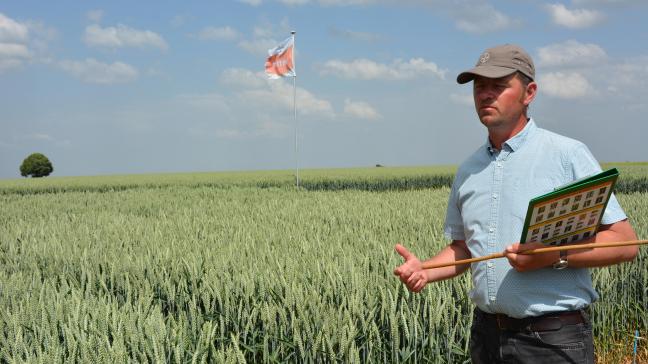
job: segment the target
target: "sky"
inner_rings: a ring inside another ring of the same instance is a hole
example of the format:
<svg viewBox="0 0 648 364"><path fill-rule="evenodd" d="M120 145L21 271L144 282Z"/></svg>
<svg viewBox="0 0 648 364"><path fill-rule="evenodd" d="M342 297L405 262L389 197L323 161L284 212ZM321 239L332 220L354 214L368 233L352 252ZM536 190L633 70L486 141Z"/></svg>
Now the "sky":
<svg viewBox="0 0 648 364"><path fill-rule="evenodd" d="M600 162L647 161L648 105L648 0L497 1L367 0L113 1L0 1L0 179L20 178L19 166L30 153L42 152L53 162L55 176L281 169L392 166L458 164L486 141L486 131L474 113L471 84L457 85L456 74L473 67L484 49L504 43L520 44L534 59L539 92L529 112L539 126L584 142ZM296 78L269 80L263 72L268 51L286 38L295 30ZM293 80L296 85L297 124L293 112Z"/></svg>

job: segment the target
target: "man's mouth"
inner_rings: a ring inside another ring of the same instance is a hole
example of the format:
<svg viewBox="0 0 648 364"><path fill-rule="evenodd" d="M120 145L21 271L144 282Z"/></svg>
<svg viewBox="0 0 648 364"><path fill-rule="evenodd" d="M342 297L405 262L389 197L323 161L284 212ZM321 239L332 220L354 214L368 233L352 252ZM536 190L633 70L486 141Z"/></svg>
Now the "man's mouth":
<svg viewBox="0 0 648 364"><path fill-rule="evenodd" d="M496 108L494 106L490 105L484 105L480 107L480 110L496 110Z"/></svg>

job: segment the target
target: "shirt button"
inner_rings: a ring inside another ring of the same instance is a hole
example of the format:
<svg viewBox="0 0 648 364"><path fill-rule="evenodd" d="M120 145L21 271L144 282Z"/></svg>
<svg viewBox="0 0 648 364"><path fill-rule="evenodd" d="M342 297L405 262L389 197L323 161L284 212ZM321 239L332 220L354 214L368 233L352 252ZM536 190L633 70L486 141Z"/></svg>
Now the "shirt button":
<svg viewBox="0 0 648 364"><path fill-rule="evenodd" d="M494 228L489 228L489 232L493 233L494 232Z"/></svg>
<svg viewBox="0 0 648 364"><path fill-rule="evenodd" d="M493 263L489 261L487 264L488 267L493 267Z"/></svg>
<svg viewBox="0 0 648 364"><path fill-rule="evenodd" d="M497 199L497 194L493 194L492 197L493 199Z"/></svg>
<svg viewBox="0 0 648 364"><path fill-rule="evenodd" d="M497 165L497 167L501 168L502 167L502 163L500 162L498 162Z"/></svg>
<svg viewBox="0 0 648 364"><path fill-rule="evenodd" d="M489 298L491 301L495 301L495 297L494 296L490 296Z"/></svg>

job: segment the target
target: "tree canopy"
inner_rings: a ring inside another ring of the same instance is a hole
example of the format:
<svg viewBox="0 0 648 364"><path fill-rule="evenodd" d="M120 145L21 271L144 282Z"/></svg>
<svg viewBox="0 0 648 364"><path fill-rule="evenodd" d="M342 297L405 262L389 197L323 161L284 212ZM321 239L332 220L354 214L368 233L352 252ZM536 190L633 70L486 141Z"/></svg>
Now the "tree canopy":
<svg viewBox="0 0 648 364"><path fill-rule="evenodd" d="M25 158L20 167L21 176L26 177L30 176L35 178L38 177L44 177L49 175L54 171L53 166L49 159L44 155L40 153L34 153Z"/></svg>

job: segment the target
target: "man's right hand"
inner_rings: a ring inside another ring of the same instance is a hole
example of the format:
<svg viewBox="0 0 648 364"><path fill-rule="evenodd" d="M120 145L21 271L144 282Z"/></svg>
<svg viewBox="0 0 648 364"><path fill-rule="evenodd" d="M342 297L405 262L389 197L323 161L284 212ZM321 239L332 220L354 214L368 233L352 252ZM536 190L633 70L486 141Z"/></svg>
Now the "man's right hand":
<svg viewBox="0 0 648 364"><path fill-rule="evenodd" d="M395 249L405 260L405 262L394 270L394 274L398 276L401 281L405 284L410 291L417 293L423 289L428 282L426 270L422 268L422 263L415 255L410 252L403 246L399 244L396 244Z"/></svg>

